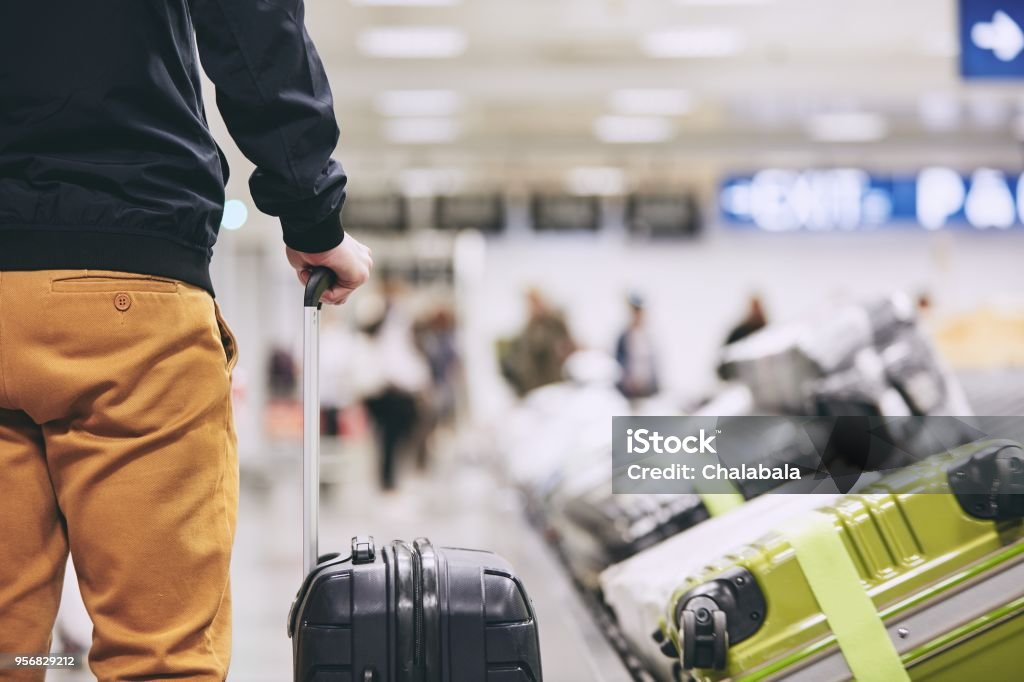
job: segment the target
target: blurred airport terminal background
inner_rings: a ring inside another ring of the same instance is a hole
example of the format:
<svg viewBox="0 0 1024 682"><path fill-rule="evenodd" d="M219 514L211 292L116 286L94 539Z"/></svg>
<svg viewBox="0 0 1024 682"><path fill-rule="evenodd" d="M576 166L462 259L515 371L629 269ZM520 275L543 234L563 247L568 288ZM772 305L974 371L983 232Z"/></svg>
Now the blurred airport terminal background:
<svg viewBox="0 0 1024 682"><path fill-rule="evenodd" d="M380 541L426 535L443 544L486 547L505 555L520 571L538 612L546 679L552 682L631 679L590 606L533 524L521 484L536 474L510 457L517 416L540 388L600 386L590 402L558 395L544 404L549 419L610 440L612 414L689 414L736 384L720 366L724 346L760 330L829 315L861 302L897 297L975 414L1019 414L1024 401L1024 90L1018 80L977 78L965 49L1008 65L1018 60L1024 40L994 17L980 29L962 28L955 0L306 0L307 23L330 76L342 132L337 156L351 176L344 227L374 250L375 280L343 307L325 309L321 350L324 448L321 549L343 550L355 534L372 534ZM218 300L240 343L234 390L243 490L234 570L235 644L232 681L279 682L291 674L285 618L300 579L301 289L285 259L278 224L255 210L246 185L252 166L232 144L206 90L214 134L232 162L227 208L212 267ZM64 614L65 636L74 641L83 626ZM758 411L741 403L722 415Z"/></svg>

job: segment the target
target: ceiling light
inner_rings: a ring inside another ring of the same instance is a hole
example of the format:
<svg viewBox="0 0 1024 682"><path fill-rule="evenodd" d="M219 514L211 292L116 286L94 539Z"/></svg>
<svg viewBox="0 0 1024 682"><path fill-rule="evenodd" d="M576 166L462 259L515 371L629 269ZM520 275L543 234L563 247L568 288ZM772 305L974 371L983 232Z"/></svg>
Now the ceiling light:
<svg viewBox="0 0 1024 682"><path fill-rule="evenodd" d="M609 98L609 103L612 110L619 114L632 115L649 115L672 116L682 115L689 112L692 108L692 96L687 92L682 90L660 89L624 89L612 92Z"/></svg>
<svg viewBox="0 0 1024 682"><path fill-rule="evenodd" d="M351 4L357 6L380 6L403 7L428 7L453 6L459 4L461 0L351 0Z"/></svg>
<svg viewBox="0 0 1024 682"><path fill-rule="evenodd" d="M654 143L667 141L673 136L674 130L670 120L661 117L621 116L603 116L596 120L593 128L595 136L604 143Z"/></svg>
<svg viewBox="0 0 1024 682"><path fill-rule="evenodd" d="M626 184L625 175L622 169L611 167L598 167L578 167L571 170L567 177L567 184L570 192L580 196L598 196L621 195L625 193Z"/></svg>
<svg viewBox="0 0 1024 682"><path fill-rule="evenodd" d="M968 109L972 122L979 127L992 130L1005 126L1012 113L1010 103L995 97L985 96L968 100Z"/></svg>
<svg viewBox="0 0 1024 682"><path fill-rule="evenodd" d="M755 6L772 4L775 0L675 0L676 4L687 6Z"/></svg>
<svg viewBox="0 0 1024 682"><path fill-rule="evenodd" d="M393 90L379 93L375 99L375 106L379 113L385 116L448 116L456 113L461 107L462 102L460 94L451 90Z"/></svg>
<svg viewBox="0 0 1024 682"><path fill-rule="evenodd" d="M236 199L225 201L221 224L224 229L233 231L241 228L246 224L248 217L248 208L244 202Z"/></svg>
<svg viewBox="0 0 1024 682"><path fill-rule="evenodd" d="M681 28L655 31L647 34L642 40L642 48L648 56L658 58L694 58L725 57L734 55L744 48L744 38L737 30L729 28Z"/></svg>
<svg viewBox="0 0 1024 682"><path fill-rule="evenodd" d="M876 141L884 138L888 132L888 124L885 118L878 114L862 112L850 112L846 113L836 113L818 114L810 117L807 122L807 132L813 140L825 142L863 142Z"/></svg>
<svg viewBox="0 0 1024 682"><path fill-rule="evenodd" d="M459 169L451 168L408 168L399 172L398 181L404 195L412 197L424 197L455 194L462 190L465 180L465 172Z"/></svg>
<svg viewBox="0 0 1024 682"><path fill-rule="evenodd" d="M447 118L398 118L385 121L384 135L390 142L400 144L440 144L454 142L460 135L460 126L457 120Z"/></svg>
<svg viewBox="0 0 1024 682"><path fill-rule="evenodd" d="M465 52L468 42L465 33L455 28L443 27L389 27L368 29L361 32L357 40L358 48L367 56L382 58L446 58L455 57Z"/></svg>
<svg viewBox="0 0 1024 682"><path fill-rule="evenodd" d="M918 105L918 110L923 126L928 130L934 132L947 132L955 130L959 127L961 120L961 107L960 102L955 95L939 92L935 92L922 95Z"/></svg>

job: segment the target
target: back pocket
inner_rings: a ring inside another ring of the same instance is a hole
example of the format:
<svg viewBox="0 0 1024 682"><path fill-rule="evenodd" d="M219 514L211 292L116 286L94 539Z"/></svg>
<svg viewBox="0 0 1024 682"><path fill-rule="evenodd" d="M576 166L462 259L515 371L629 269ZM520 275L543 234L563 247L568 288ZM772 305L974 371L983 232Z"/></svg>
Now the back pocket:
<svg viewBox="0 0 1024 682"><path fill-rule="evenodd" d="M78 276L51 280L51 292L60 293L177 293L179 284L175 281L142 275L109 275L105 274Z"/></svg>

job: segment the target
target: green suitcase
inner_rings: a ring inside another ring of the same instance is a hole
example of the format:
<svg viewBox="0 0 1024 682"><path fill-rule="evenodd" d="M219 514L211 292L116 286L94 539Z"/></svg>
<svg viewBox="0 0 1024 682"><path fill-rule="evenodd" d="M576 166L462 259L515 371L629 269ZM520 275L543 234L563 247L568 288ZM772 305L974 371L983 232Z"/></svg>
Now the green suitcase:
<svg viewBox="0 0 1024 682"><path fill-rule="evenodd" d="M726 680L752 682L761 680L891 682L905 680L1010 682L1024 677L1024 449L1013 441L987 441L967 445L892 474L864 490L818 510L791 528L781 529L712 563L701 573L684 581L673 595L655 636L666 655L678 658L680 678L708 682Z"/></svg>

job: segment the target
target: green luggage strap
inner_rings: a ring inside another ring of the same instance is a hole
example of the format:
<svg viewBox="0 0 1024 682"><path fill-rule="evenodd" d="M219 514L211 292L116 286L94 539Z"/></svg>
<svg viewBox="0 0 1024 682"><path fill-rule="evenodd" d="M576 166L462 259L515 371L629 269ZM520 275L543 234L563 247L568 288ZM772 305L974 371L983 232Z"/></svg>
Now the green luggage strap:
<svg viewBox="0 0 1024 682"><path fill-rule="evenodd" d="M713 492L709 491L710 482L698 476L694 482L695 491L711 517L720 516L743 505L746 500L734 483L728 480L714 481L719 488L724 487L728 491L724 492L719 491Z"/></svg>
<svg viewBox="0 0 1024 682"><path fill-rule="evenodd" d="M741 493L697 493L711 517L715 517L720 516L730 511L739 507L745 503L745 499Z"/></svg>
<svg viewBox="0 0 1024 682"><path fill-rule="evenodd" d="M786 535L795 552L798 563L854 677L857 682L909 682L909 677L874 605L864 588L855 565L836 530L832 518L818 512L814 512L799 520Z"/></svg>

